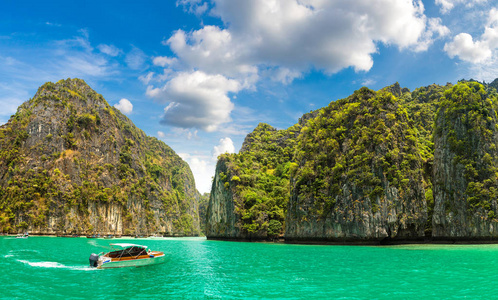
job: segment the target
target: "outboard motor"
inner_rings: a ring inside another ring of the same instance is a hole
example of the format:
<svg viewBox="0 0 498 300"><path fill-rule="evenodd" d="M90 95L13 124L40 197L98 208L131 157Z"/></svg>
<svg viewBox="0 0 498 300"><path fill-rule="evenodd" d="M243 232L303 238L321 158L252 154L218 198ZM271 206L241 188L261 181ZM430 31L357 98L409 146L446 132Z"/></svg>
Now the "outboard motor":
<svg viewBox="0 0 498 300"><path fill-rule="evenodd" d="M90 267L97 268L95 267L99 267L98 266L99 255L92 253L90 256L89 260L90 264Z"/></svg>

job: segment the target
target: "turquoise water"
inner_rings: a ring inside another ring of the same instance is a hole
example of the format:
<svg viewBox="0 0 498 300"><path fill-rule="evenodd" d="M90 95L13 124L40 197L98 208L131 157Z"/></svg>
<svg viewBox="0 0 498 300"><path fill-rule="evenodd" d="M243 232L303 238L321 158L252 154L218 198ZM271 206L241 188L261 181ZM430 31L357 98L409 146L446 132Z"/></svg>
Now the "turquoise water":
<svg viewBox="0 0 498 300"><path fill-rule="evenodd" d="M418 245L383 247L353 246L322 246L208 241L202 238L166 239L117 239L113 240L78 238L32 237L25 240L0 236L0 299L230 299L259 299L263 298L286 299L456 299L497 299L498 295L496 284L498 277L498 245ZM153 250L164 251L168 257L164 264L144 267L101 270L87 268L89 255L93 252L105 251L111 242L128 242L146 245Z"/></svg>

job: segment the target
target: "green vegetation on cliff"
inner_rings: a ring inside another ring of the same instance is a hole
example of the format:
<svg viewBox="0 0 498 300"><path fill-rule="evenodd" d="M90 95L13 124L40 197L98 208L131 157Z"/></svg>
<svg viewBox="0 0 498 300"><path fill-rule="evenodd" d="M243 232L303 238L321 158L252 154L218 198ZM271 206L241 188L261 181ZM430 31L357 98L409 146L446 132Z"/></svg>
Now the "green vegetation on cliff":
<svg viewBox="0 0 498 300"><path fill-rule="evenodd" d="M235 196L235 211L240 217L239 225L243 234L249 237L261 237L276 238L283 233L287 202L289 198L289 171L296 143L295 137L299 131L298 124L286 130L277 130L266 124L261 123L256 128L246 139L242 151L238 154L223 154L220 159L227 165L228 172L219 174L227 189L231 189Z"/></svg>
<svg viewBox="0 0 498 300"><path fill-rule="evenodd" d="M498 209L497 205L498 189L498 104L496 90L476 82L461 82L445 92L441 100L437 115L435 132L434 136L437 147L435 154L435 161L442 167L435 172L434 179L436 208L434 222L437 229L436 236L470 236L474 238L492 236L498 236L498 232L495 228L498 223Z"/></svg>
<svg viewBox="0 0 498 300"><path fill-rule="evenodd" d="M433 236L433 223L440 228L446 226L447 232L457 231L458 224L468 224L474 236L495 236L492 222L497 222L498 170L498 122L495 80L491 85L485 85L472 81L463 81L455 85L440 86L435 84L410 91L395 84L378 91L362 88L346 99L338 100L308 116L300 123L286 130L277 130L266 124L261 124L247 137L239 154L224 154L218 162L224 165L216 175L223 180L226 189L231 191L219 197L212 193L210 201L233 202L235 209L229 219L236 218L235 226L240 228L238 238L271 238L285 232L286 238L306 240L321 239L343 239L421 238ZM465 199L465 214L453 204ZM223 232L207 232L218 238L223 237ZM211 219L208 213L207 222L225 222L218 219ZM481 226L476 218L482 219L490 224ZM442 220L445 213L448 220ZM218 203L215 207L225 207Z"/></svg>
<svg viewBox="0 0 498 300"><path fill-rule="evenodd" d="M495 135L498 129L497 115L498 111L498 103L496 93L488 93L481 84L475 82L459 83L444 94L438 114L440 118L444 113L444 120L441 125L436 128L436 134L440 135L446 131L449 150L455 154L451 163L465 166L463 175L467 183L465 194L471 211L479 207L486 209L491 217L495 217L494 212L491 208L491 202L496 201L498 190L498 161Z"/></svg>
<svg viewBox="0 0 498 300"><path fill-rule="evenodd" d="M90 233L94 232L124 234L145 234L158 232L166 234L199 235L199 223L196 204L199 197L191 171L187 164L177 156L171 148L155 138L147 136L126 117L108 103L81 79L69 79L53 83L47 83L40 87L34 98L22 104L8 123L0 127L0 231L13 231L29 227L30 231L44 233Z"/></svg>
<svg viewBox="0 0 498 300"><path fill-rule="evenodd" d="M343 194L342 187L345 183L352 183L362 190L360 199L374 200L376 196L383 194L387 185L399 188L399 194L412 194L412 181L419 181L421 174L420 157L417 134L409 123L408 111L399 104L399 100L390 93L381 91L377 93L366 88L362 88L346 99L333 102L326 108L322 109L316 118L310 120L302 130L295 160L300 163L295 173L295 191L301 198L314 198L313 213L323 217L333 211L337 195ZM377 211L377 204L372 202L373 214Z"/></svg>

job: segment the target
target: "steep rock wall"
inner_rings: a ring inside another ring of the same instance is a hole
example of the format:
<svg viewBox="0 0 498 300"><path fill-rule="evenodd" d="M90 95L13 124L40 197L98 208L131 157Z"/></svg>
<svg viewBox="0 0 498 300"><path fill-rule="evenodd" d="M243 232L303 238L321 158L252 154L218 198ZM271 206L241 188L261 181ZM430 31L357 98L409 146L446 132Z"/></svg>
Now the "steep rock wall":
<svg viewBox="0 0 498 300"><path fill-rule="evenodd" d="M235 203L233 193L226 179L223 180L224 174L228 173L228 169L226 160L220 159L217 164L215 175L212 186L207 212L206 228L205 233L207 237L214 239L243 239L247 237L240 234L240 227L236 224L240 222L240 215L237 214L235 210Z"/></svg>
<svg viewBox="0 0 498 300"><path fill-rule="evenodd" d="M434 139L435 148L434 155L434 200L433 235L435 239L446 240L483 240L498 239L497 201L498 184L497 180L498 164L498 137L497 104L496 95L486 92L483 85L473 82L458 84L446 92L437 115Z"/></svg>
<svg viewBox="0 0 498 300"><path fill-rule="evenodd" d="M363 88L347 99L334 102L320 112L316 118L309 121L301 131L295 160L299 165L291 175L291 195L287 210L285 237L286 241L313 241L347 243L376 243L385 239L392 240L424 240L424 230L427 218L427 208L421 162L416 134L410 127L406 110L400 105L400 101L389 92L376 92Z"/></svg>
<svg viewBox="0 0 498 300"><path fill-rule="evenodd" d="M0 127L0 230L12 232L26 229L33 233L48 234L90 233L113 234L136 234L143 235L157 233L168 235L199 235L199 222L197 203L199 197L190 168L171 148L135 127L129 119L107 103L104 98L79 79L69 79L43 85L33 98L20 106L17 112L8 123Z"/></svg>

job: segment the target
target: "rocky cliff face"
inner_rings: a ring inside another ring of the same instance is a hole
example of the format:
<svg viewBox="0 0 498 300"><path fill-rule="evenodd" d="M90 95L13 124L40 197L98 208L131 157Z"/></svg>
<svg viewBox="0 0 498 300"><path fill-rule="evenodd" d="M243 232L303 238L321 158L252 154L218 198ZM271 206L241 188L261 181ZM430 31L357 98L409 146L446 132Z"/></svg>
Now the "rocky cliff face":
<svg viewBox="0 0 498 300"><path fill-rule="evenodd" d="M228 161L222 157L217 164L215 175L212 186L209 203L207 211L207 216L205 234L211 238L216 239L243 239L247 236L241 235L240 228L240 214L236 213L235 206L235 201L227 201L227 199L234 199L233 191L227 183L226 175L228 172Z"/></svg>
<svg viewBox="0 0 498 300"><path fill-rule="evenodd" d="M333 102L327 107L304 116L298 124L286 130L276 130L262 123L247 137L239 154L225 155L221 158L211 196L208 214L208 227L215 228L221 224L222 231L207 232L208 237L223 238L225 231L231 238L248 239L269 239L285 236L285 241L302 242L368 243L427 240L456 241L475 241L498 240L498 105L495 81L488 85L463 81L454 86L450 83L445 86L432 85L416 89L413 93L395 84L376 92L363 87L348 98ZM214 220L209 214L224 215Z"/></svg>
<svg viewBox="0 0 498 300"><path fill-rule="evenodd" d="M460 83L444 93L437 116L434 140L435 147L434 156L434 200L433 235L436 239L451 240L459 239L466 240L473 239L477 240L498 238L497 201L498 184L497 180L498 168L498 151L496 147L498 143L498 105L495 93L487 92L483 85L473 82Z"/></svg>
<svg viewBox="0 0 498 300"><path fill-rule="evenodd" d="M260 123L254 131L247 136L239 154L225 154L220 156L213 184L207 215L206 236L210 238L243 239L249 240L276 239L283 235L286 208L289 197L289 172L296 142L295 138L299 134L301 125L298 124L286 130L277 130L267 124Z"/></svg>
<svg viewBox="0 0 498 300"><path fill-rule="evenodd" d="M79 79L69 79L43 85L32 99L22 104L8 123L0 127L0 230L12 232L28 229L32 233L53 234L58 233L145 234L160 233L168 235L199 235L199 219L197 211L197 201L199 197L192 174L187 164L178 157L171 148L135 127L129 119L107 103L104 98Z"/></svg>
<svg viewBox="0 0 498 300"><path fill-rule="evenodd" d="M328 107L321 110L317 117L307 122L298 139L295 161L299 165L291 175L291 194L287 212L285 238L289 241L297 241L364 242L368 243L385 239L423 239L427 213L421 157L416 134L409 124L408 114L400 100L387 91L376 92L363 88L346 99L333 102Z"/></svg>

